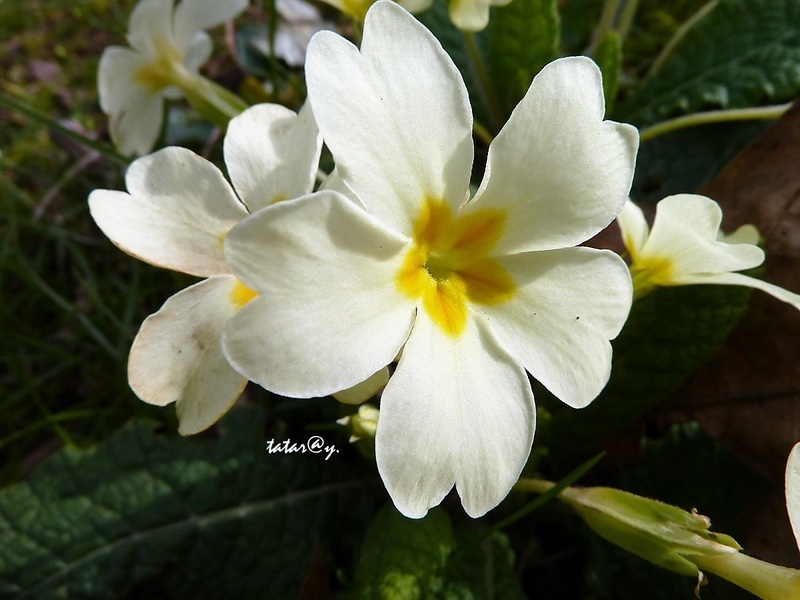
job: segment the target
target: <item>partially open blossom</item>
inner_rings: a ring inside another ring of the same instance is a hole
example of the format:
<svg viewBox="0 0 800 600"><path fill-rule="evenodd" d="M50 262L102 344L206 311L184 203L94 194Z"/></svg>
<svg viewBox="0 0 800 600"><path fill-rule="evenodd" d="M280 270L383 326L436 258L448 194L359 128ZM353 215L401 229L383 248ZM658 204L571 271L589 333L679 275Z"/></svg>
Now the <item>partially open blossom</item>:
<svg viewBox="0 0 800 600"><path fill-rule="evenodd" d="M134 161L126 173L127 192L96 190L89 196L90 213L103 232L124 251L153 265L207 278L169 298L159 311L146 318L132 345L128 366L129 384L143 401L163 406L176 401L180 432L186 436L208 428L230 409L242 391L247 381L231 368L221 351L220 334L228 319L257 295L232 275L223 255L223 242L230 229L251 211L310 192L315 181L322 141L309 107L298 114L279 105L257 105L231 121L224 145L225 157L233 188L216 166L186 149L170 147Z"/></svg>
<svg viewBox="0 0 800 600"><path fill-rule="evenodd" d="M458 28L465 31L481 31L488 25L490 9L491 6L504 6L510 3L512 0L449 0L448 4L449 8L449 17L453 24Z"/></svg>
<svg viewBox="0 0 800 600"><path fill-rule="evenodd" d="M207 61L211 53L211 40L204 30L220 24L242 12L247 7L247 0L183 0L174 8L174 0L141 0L132 12L129 25L128 40L131 48L113 46L106 49L101 57L98 73L98 84L101 108L110 116L109 126L112 139L122 154L145 154L153 148L162 124L164 98L174 99L199 87L197 96L207 95L206 102L234 103L225 92L198 79L197 74L199 67Z"/></svg>
<svg viewBox="0 0 800 600"><path fill-rule="evenodd" d="M589 58L568 58L544 68L489 149L486 175L474 198L468 198L473 155L471 110L462 77L435 37L397 4L379 0L367 14L361 51L335 33L321 32L311 40L306 63L309 98L342 180L357 201L330 189L258 212L235 227L225 241L225 254L236 276L261 295L235 315L222 335L226 356L241 373L268 389L292 397L320 396L357 384L403 354L382 395L376 446L377 467L396 506L405 516L421 517L456 485L467 514L477 518L498 504L516 481L529 455L535 428L535 407L526 369L565 403L580 408L593 400L609 379L612 338L619 333L631 306L631 283L625 263L613 252L573 247L605 228L621 209L629 192L638 140L633 127L603 120L604 104L600 72Z"/></svg>
<svg viewBox="0 0 800 600"><path fill-rule="evenodd" d="M757 246L758 232L752 225L745 225L729 235L721 233L722 211L717 203L703 195L681 194L665 198L657 204L655 220L651 231L640 208L629 200L617 218L631 262L630 266L636 297L641 297L657 287L698 284L720 284L745 286L761 290L800 309L800 296L765 281L735 272L755 268L764 262L764 252Z"/></svg>

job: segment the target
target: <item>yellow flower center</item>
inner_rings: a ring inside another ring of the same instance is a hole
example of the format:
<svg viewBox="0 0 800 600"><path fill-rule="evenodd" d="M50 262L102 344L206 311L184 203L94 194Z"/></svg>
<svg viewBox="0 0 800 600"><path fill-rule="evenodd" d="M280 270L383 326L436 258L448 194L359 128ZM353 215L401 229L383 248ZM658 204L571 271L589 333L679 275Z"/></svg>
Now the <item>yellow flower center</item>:
<svg viewBox="0 0 800 600"><path fill-rule="evenodd" d="M479 210L463 216L455 216L449 206L441 200L426 199L414 224L413 241L396 276L396 282L400 291L412 298L421 300L421 305L433 321L449 335L458 336L467 327L467 301L488 305L501 303L511 299L516 289L515 282L498 261L488 255L501 237L505 225L506 212L495 209Z"/></svg>
<svg viewBox="0 0 800 600"><path fill-rule="evenodd" d="M153 41L156 50L157 57L151 62L141 66L133 72L134 80L154 93L158 92L172 85L179 85L185 75L184 58L181 52L168 40L162 37L156 37Z"/></svg>
<svg viewBox="0 0 800 600"><path fill-rule="evenodd" d="M242 308L253 299L258 296L258 293L245 285L240 281L237 280L231 292L230 298L232 303L236 308L238 310Z"/></svg>
<svg viewBox="0 0 800 600"><path fill-rule="evenodd" d="M658 256L639 258L633 257L633 261L630 267L634 291L634 298L639 298L645 295L657 287L673 285L674 281L674 266L672 262L668 257Z"/></svg>

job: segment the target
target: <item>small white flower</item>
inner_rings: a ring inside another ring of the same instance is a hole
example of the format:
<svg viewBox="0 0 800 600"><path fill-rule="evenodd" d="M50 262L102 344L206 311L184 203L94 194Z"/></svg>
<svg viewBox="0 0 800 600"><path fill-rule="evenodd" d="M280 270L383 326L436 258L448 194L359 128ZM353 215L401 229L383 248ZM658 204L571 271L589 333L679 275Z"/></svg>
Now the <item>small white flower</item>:
<svg viewBox="0 0 800 600"><path fill-rule="evenodd" d="M631 182L638 138L633 127L606 121L600 72L589 58L564 59L545 67L490 148L485 178L473 200L467 201L473 159L472 116L463 79L435 37L397 4L379 0L367 14L361 51L335 33L321 32L310 41L306 70L310 100L342 180L356 200L330 190L263 210L240 223L227 237L224 250L233 271L246 285L262 294L233 317L222 336L226 356L241 373L268 389L292 397L320 396L355 385L403 354L382 395L376 446L377 467L398 509L409 517L421 517L456 485L467 513L476 518L499 504L517 479L529 455L535 427L535 407L526 369L565 403L578 408L590 403L609 379L612 339L620 331L631 305L631 283L625 263L612 252L573 247L610 224L625 202Z"/></svg>
<svg viewBox="0 0 800 600"><path fill-rule="evenodd" d="M512 0L449 0L449 13L450 19L455 26L460 29L466 31L481 31L488 25L490 8L492 6L504 6L510 3Z"/></svg>
<svg viewBox="0 0 800 600"><path fill-rule="evenodd" d="M246 8L248 0L182 0L176 8L173 0L141 0L132 12L129 25L128 40L131 48L116 46L107 48L101 57L98 73L98 85L101 109L110 116L109 126L112 139L120 152L126 155L145 154L151 150L158 136L163 116L163 98L175 99L182 94L175 85L181 80L192 77L209 58L212 47L211 40L204 30L220 24L234 17Z"/></svg>
<svg viewBox="0 0 800 600"><path fill-rule="evenodd" d="M735 272L758 267L764 260L764 252L757 246L758 232L752 225L745 225L726 237L720 230L722 212L718 204L706 197L688 193L666 197L657 204L656 215L651 231L640 208L629 200L617 218L625 245L630 256L635 297L640 297L657 287L698 284L721 284L746 286L761 290L800 309L800 296L775 285Z"/></svg>
<svg viewBox="0 0 800 600"><path fill-rule="evenodd" d="M176 401L180 434L195 434L211 426L232 407L247 381L233 370L221 352L220 335L229 318L257 295L232 275L223 255L223 242L230 229L251 211L311 192L318 166L321 139L309 107L297 114L281 106L265 104L253 107L231 121L223 148L233 189L216 166L188 150L172 146L134 161L126 173L127 192L96 190L89 197L90 212L101 230L122 250L153 265L207 278L169 298L158 312L146 318L133 343L128 362L129 384L144 402L162 406Z"/></svg>

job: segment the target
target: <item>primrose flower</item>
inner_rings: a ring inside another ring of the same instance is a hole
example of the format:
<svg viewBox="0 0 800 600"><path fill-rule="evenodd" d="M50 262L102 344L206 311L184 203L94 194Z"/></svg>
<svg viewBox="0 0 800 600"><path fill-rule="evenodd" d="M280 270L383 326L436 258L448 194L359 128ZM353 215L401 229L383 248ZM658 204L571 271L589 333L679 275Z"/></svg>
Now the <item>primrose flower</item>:
<svg viewBox="0 0 800 600"><path fill-rule="evenodd" d="M758 231L751 225L746 225L729 235L724 235L720 230L722 211L717 203L702 195L680 194L665 198L657 204L655 220L651 231L640 208L629 200L617 218L624 242L631 259L630 267L633 280L635 297L640 297L660 286L669 286L699 284L721 284L745 286L761 290L800 309L800 296L775 285L735 272L756 267L764 263L764 252L756 244L759 238Z"/></svg>
<svg viewBox="0 0 800 600"><path fill-rule="evenodd" d="M158 136L163 120L163 98L175 99L194 90L209 97L206 101L211 102L217 90L206 85L197 76L198 68L208 60L212 47L211 40L204 30L220 24L241 13L247 7L247 0L182 0L176 8L173 0L141 0L132 11L127 38L131 48L113 46L106 49L101 57L98 73L98 85L101 109L110 116L109 126L112 139L120 152L126 155L145 154L151 150Z"/></svg>
<svg viewBox="0 0 800 600"><path fill-rule="evenodd" d="M264 104L253 107L231 121L224 143L224 153L233 189L216 166L188 150L173 146L133 161L125 176L128 192L96 190L89 197L90 212L101 230L122 250L153 265L207 278L170 297L158 311L146 319L132 344L127 371L131 388L143 401L161 406L176 402L180 434L194 434L211 426L231 408L247 382L231 367L221 352L220 336L225 323L257 294L238 280L228 268L223 252L223 241L229 230L251 211L310 192L315 179L322 141L309 107L297 114L281 106Z"/></svg>
<svg viewBox="0 0 800 600"><path fill-rule="evenodd" d="M402 355L382 394L376 444L377 467L397 508L408 517L421 517L456 485L467 514L477 518L498 504L516 481L530 452L535 428L535 406L526 370L566 403L579 408L591 402L610 377L611 345L629 313L632 286L625 263L613 252L573 247L610 224L624 203L631 183L638 140L634 127L605 121L600 71L588 58L572 58L555 62L542 71L489 150L487 173L474 199L468 199L473 153L471 112L463 79L435 37L399 5L380 0L367 13L361 51L331 31L318 33L310 43L305 67L311 103L342 180L356 201L330 189L258 212L235 227L224 242L231 269L246 285L262 294L232 318L223 335L223 351L239 372L268 389L292 397L321 396L358 383Z"/></svg>

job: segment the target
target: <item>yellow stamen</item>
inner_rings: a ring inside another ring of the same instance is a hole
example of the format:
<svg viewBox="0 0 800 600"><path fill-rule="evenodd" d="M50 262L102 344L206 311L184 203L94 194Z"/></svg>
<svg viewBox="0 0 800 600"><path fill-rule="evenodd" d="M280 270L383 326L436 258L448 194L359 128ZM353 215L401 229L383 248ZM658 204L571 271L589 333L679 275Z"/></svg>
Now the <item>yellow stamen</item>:
<svg viewBox="0 0 800 600"><path fill-rule="evenodd" d="M242 282L237 280L231 292L231 301L238 311L239 310L256 297L257 297L259 293L246 286Z"/></svg>
<svg viewBox="0 0 800 600"><path fill-rule="evenodd" d="M516 283L495 258L488 257L502 234L506 219L506 212L495 209L485 209L461 216L455 216L449 206L441 200L426 199L414 224L413 242L396 276L397 287L409 297L421 300L421 304L433 321L449 335L458 336L466 328L468 312L467 301L486 305L502 303L510 299L516 290Z"/></svg>
<svg viewBox="0 0 800 600"><path fill-rule="evenodd" d="M141 66L135 70L133 76L136 82L145 87L154 93L159 92L165 88L174 85L180 86L185 76L184 58L180 51L176 48L166 39L162 37L158 37L152 40L157 52L157 58L149 63Z"/></svg>
<svg viewBox="0 0 800 600"><path fill-rule="evenodd" d="M645 295L657 287L664 286L674 285L674 266L672 261L668 257L656 256L634 259L630 267L634 291L634 298L639 298Z"/></svg>

